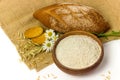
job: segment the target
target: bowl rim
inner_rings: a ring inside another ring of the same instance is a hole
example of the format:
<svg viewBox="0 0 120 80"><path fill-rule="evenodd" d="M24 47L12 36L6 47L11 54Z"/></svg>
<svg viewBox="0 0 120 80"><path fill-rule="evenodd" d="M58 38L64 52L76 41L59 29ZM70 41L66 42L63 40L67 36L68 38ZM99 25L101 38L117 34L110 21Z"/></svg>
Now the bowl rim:
<svg viewBox="0 0 120 80"><path fill-rule="evenodd" d="M62 71L70 73L82 73L88 71L89 71L94 68L100 64L102 60L104 55L102 42L101 42L99 38L93 34L85 31L71 31L69 32L64 34L56 41L52 51L52 56L53 60L57 67L61 69ZM56 48L60 41L65 38L71 35L85 35L90 37L94 39L99 45L101 49L101 53L97 61L91 65L87 67L79 69L75 69L67 67L62 64L57 60L56 53Z"/></svg>

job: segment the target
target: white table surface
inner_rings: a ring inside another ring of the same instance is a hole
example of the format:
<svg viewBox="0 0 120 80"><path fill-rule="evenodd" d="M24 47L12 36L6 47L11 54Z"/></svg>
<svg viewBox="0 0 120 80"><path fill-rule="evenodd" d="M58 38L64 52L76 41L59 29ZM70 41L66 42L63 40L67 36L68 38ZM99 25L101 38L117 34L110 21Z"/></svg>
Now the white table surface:
<svg viewBox="0 0 120 80"><path fill-rule="evenodd" d="M120 40L116 40L108 42L104 44L104 54L105 54L102 62L97 68L89 73L90 74L84 75L77 75L75 76L67 74L58 69L54 63L51 65L38 72L37 72L34 70L29 70L27 66L22 62L20 60L20 56L19 56L17 51L14 45L9 39L1 28L0 29L0 75L0 80L105 80L105 79L107 80L106 77L110 77L110 80L120 80L120 76L119 78L120 72ZM37 79L39 75L40 79ZM112 74L109 74L110 73Z"/></svg>

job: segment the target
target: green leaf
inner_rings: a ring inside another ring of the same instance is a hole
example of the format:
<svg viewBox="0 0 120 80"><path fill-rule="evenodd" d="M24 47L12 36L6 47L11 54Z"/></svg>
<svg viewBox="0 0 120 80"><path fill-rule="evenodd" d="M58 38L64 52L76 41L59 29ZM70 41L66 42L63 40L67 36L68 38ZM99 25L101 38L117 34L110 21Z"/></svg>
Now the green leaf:
<svg viewBox="0 0 120 80"><path fill-rule="evenodd" d="M103 37L107 39L107 38L111 36L116 37L120 37L120 31L112 31L109 33L92 33L95 35L100 38Z"/></svg>

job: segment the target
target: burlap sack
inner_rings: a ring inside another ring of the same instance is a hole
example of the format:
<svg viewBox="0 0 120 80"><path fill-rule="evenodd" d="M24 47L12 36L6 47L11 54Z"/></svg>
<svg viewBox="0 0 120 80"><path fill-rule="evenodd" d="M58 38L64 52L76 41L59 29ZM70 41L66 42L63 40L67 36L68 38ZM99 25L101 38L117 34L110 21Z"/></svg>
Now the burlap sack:
<svg viewBox="0 0 120 80"><path fill-rule="evenodd" d="M66 2L77 3L86 5L91 6L95 8L99 11L99 13L103 15L110 25L111 26L111 30L118 31L120 30L120 25L119 27L120 21L120 4L120 0L10 0L0 0L0 24L1 24L3 29L7 35L8 35L11 40L15 45L19 53L20 53L23 49L28 43L21 37L23 32L27 29L31 27L41 25L39 21L38 21L33 17L33 13L38 9L48 5L60 2ZM52 63L53 63L51 56L51 53L41 53L36 56L28 60L24 60L24 61L30 69L34 69L34 68L38 71ZM113 37L106 40L109 41L120 37ZM102 39L103 41L107 41L105 40L107 39ZM22 56L21 53L20 56ZM12 55L11 56L12 58Z"/></svg>

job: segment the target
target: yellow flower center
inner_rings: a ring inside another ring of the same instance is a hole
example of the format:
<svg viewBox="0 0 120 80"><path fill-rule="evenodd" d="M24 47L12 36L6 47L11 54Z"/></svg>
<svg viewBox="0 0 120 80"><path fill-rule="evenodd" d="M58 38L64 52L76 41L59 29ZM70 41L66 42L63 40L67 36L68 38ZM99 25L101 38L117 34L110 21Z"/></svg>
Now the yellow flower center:
<svg viewBox="0 0 120 80"><path fill-rule="evenodd" d="M47 47L51 47L51 43L47 43Z"/></svg>
<svg viewBox="0 0 120 80"><path fill-rule="evenodd" d="M57 40L57 37L55 35L54 40Z"/></svg>
<svg viewBox="0 0 120 80"><path fill-rule="evenodd" d="M52 36L52 32L50 32L49 31L48 36Z"/></svg>

